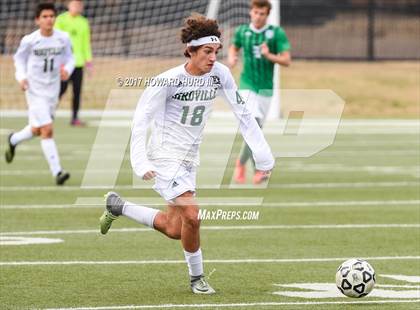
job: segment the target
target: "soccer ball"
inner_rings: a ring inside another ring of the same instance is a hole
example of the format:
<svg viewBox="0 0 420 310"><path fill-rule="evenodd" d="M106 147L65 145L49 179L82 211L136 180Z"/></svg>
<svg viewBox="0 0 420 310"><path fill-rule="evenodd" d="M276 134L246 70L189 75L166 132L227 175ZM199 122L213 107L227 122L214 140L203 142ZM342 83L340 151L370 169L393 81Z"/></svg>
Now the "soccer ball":
<svg viewBox="0 0 420 310"><path fill-rule="evenodd" d="M354 298L360 298L365 296L369 294L372 290L375 284L376 280L375 276L375 272L371 265L366 261L359 259L349 259L340 265L337 271L336 276L336 285L339 290L346 296Z"/></svg>

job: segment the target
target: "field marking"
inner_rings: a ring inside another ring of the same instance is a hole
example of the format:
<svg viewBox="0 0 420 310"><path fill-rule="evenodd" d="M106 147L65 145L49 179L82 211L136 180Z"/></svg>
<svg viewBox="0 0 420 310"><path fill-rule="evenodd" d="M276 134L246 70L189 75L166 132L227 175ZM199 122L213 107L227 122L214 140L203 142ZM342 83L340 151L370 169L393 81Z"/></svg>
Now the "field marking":
<svg viewBox="0 0 420 310"><path fill-rule="evenodd" d="M365 188L370 187L368 188L374 187L372 188L381 187L391 187L420 186L420 182L401 181L403 182L353 182L345 183L347 182L327 183L312 183L290 184L269 184L268 189L272 188L285 189L291 189L314 188ZM258 188L254 185L250 185L246 188ZM234 188L243 188L239 185L230 187Z"/></svg>
<svg viewBox="0 0 420 310"><path fill-rule="evenodd" d="M50 244L61 243L65 241L61 239L41 238L37 238L19 237L21 236L16 237L6 236L1 236L0 234L0 246L17 245L23 245L44 244Z"/></svg>
<svg viewBox="0 0 420 310"><path fill-rule="evenodd" d="M414 136L409 135L403 139L397 139L390 141L356 141L352 140L342 141L341 140L334 142L334 146L338 149L352 147L365 148L368 150L373 146L380 147L384 147L391 150L395 149L395 146L400 146L405 148L408 150L414 150L413 145L417 145L420 144L418 138ZM78 154L91 151L91 143L66 143L66 141L62 141L60 144L60 149L77 152L82 152ZM19 152L23 153L28 152L40 151L40 146L36 144L23 144L19 146ZM205 142L205 146L213 145L217 145L221 142L217 140L210 140ZM105 150L112 150L114 146L112 145L104 144L99 147ZM0 128L0 135L2 131L4 135L5 134L9 134L15 129L11 129L6 132Z"/></svg>
<svg viewBox="0 0 420 310"><path fill-rule="evenodd" d="M363 126L368 126L373 124L377 126L384 126L388 128L390 125L401 126L419 126L420 124L419 120L410 118L404 119L397 119L399 118L391 119L386 118L384 119L373 119L365 118L359 119L341 119L341 125L349 125L358 127ZM102 117L115 118L132 119L134 110L130 109L114 109L109 111L101 109L83 109L80 114L85 118L96 118L101 119ZM0 109L0 118L24 118L26 121L27 115L27 109ZM232 113L225 111L213 111L212 116L221 120L222 121L228 119L235 119ZM68 118L71 112L71 109L57 109L55 116L58 118ZM325 118L324 122L332 122Z"/></svg>
<svg viewBox="0 0 420 310"><path fill-rule="evenodd" d="M387 157L394 156L418 156L420 153L420 151L416 150L384 150L380 149L376 150L371 150L353 151L345 150L341 151L337 150L331 150L327 149L329 150L324 150L315 154L310 157L319 157L326 158L331 157L344 156L355 157L360 158L361 154L365 156L377 156L386 152ZM44 159L42 155L41 150L38 150L38 153L30 155L22 155L18 156L18 161L29 161L27 162L42 161ZM60 159L64 161L81 162L82 164L88 160L88 157L75 156L74 153L70 155L61 155ZM301 158L298 156L296 156L296 152L289 152L291 153L284 152L282 158ZM119 159L119 155L108 154L104 153L103 157L108 159L112 159L114 158ZM123 158L124 163L131 161L127 158ZM89 150L86 155L91 153Z"/></svg>
<svg viewBox="0 0 420 310"><path fill-rule="evenodd" d="M337 288L336 283L290 283L286 284L274 284L279 291L272 292L271 294L281 296L309 299L309 300L324 298L346 298ZM417 288L413 289L407 289L401 290L402 286L397 290L392 289L389 287L385 289L382 285L380 289L376 284L371 293L369 293L369 297L392 299L405 299L409 300L411 299L420 298L420 292Z"/></svg>
<svg viewBox="0 0 420 310"><path fill-rule="evenodd" d="M398 275L394 275L382 274L379 276L383 277L388 278L395 280L408 282L413 283L420 283L420 276L414 276Z"/></svg>
<svg viewBox="0 0 420 310"><path fill-rule="evenodd" d="M372 165L366 166L348 166L340 164L315 164L293 163L283 167L283 171L290 173L293 172L300 173L305 172L305 174L309 172L313 173L326 172L333 173L354 172L358 172L376 175L376 174L393 175L409 175L417 178L420 177L420 166L376 166Z"/></svg>
<svg viewBox="0 0 420 310"><path fill-rule="evenodd" d="M402 288L415 289L420 290L420 285L389 285L379 284L375 284L375 287L382 288Z"/></svg>
<svg viewBox="0 0 420 310"><path fill-rule="evenodd" d="M392 229L397 228L420 228L420 224L339 224L337 225L327 224L321 225L253 225L209 226L201 226L201 230L213 230L217 231L232 230L283 230L302 229L306 230L317 229L365 229L388 228ZM74 234L99 234L99 229L87 229L85 230L49 230L31 231L9 232L0 232L0 236L13 236L36 235L51 235ZM112 233L124 233L147 232L155 231L150 228L118 228L112 229Z"/></svg>
<svg viewBox="0 0 420 310"><path fill-rule="evenodd" d="M416 127L420 126L419 120L407 118L408 119L399 119L342 119L340 122L340 126L353 126L359 128L362 126L382 126L389 129L396 129L392 127ZM124 120L122 121L132 120L134 109L117 109L108 111L101 109L87 109L80 112L83 118L91 118L99 120L103 119L108 120ZM0 109L0 118L27 118L27 109ZM221 122L228 120L235 120L234 115L228 111L213 111L211 115L212 119L216 119ZM71 112L69 109L58 109L55 114L55 118L68 118ZM334 122L326 118L319 118L312 121L313 123L326 124ZM274 121L273 122L281 124L286 123L287 119L283 119Z"/></svg>
<svg viewBox="0 0 420 310"><path fill-rule="evenodd" d="M361 155L373 155L377 156L378 153L382 154L386 152L387 157L390 156L413 155L419 155L420 151L416 150L408 150L404 151L398 150L384 150L380 149L376 150L368 150L350 151L346 150L340 151L330 150L328 149L313 155L312 157L318 156L319 157L324 157L342 155L354 155L354 157L359 157L359 159ZM290 157L294 156L294 153L290 153ZM287 153L285 153L286 157Z"/></svg>
<svg viewBox="0 0 420 310"><path fill-rule="evenodd" d="M210 308L214 309L221 308L248 307L253 307L298 306L323 305L342 305L353 304L357 305L380 304L388 304L411 303L419 303L420 299L401 300L395 299L397 300L376 300L354 301L329 301L315 302L311 301L305 302L261 302L239 303L228 303L198 304L172 304L150 305L132 305L112 306L90 307L55 308L48 308L43 310L97 310L140 309L156 309L171 308L169 309L178 308Z"/></svg>
<svg viewBox="0 0 420 310"><path fill-rule="evenodd" d="M361 182L315 183L307 183L285 184L270 184L267 189L293 189L328 188L370 188L393 187L420 187L420 182L403 181L401 182ZM81 186L65 186L61 187L55 186L50 186L0 186L0 191L63 191L96 190L109 190L110 186L79 187ZM198 185L197 188L204 189L218 189L222 188L241 189L259 189L260 187L251 184L247 185L242 185L232 184L226 187L212 184L204 184L202 185ZM113 186L113 190L126 190L147 189L151 189L151 185L138 186L128 185Z"/></svg>
<svg viewBox="0 0 420 310"><path fill-rule="evenodd" d="M324 164L290 164L292 165L287 165L282 168L283 171L289 173L302 173L303 170L306 173L314 173L327 172L331 173L358 172L369 174L400 175L409 175L415 177L420 177L420 168L417 166L349 166L330 164L332 165ZM0 175L5 176L17 176L40 175L50 175L50 171L46 169L39 169L17 170L11 169L13 170L4 170L0 171ZM118 174L130 175L134 175L133 169L120 169ZM108 170L100 169L96 170L89 170L89 173L101 175L108 172ZM71 174L84 174L87 169L73 169ZM206 170L213 169L210 168Z"/></svg>
<svg viewBox="0 0 420 310"><path fill-rule="evenodd" d="M324 285L334 285L334 287L336 287L336 283L291 283L285 284L279 283L275 283L272 285L279 287L296 288L309 289L315 285L318 285L317 289L322 290ZM384 284L379 284L375 283L375 288L397 288L420 289L420 285L400 285L396 284L392 285ZM377 274L377 276L382 276L381 274Z"/></svg>
<svg viewBox="0 0 420 310"><path fill-rule="evenodd" d="M185 264L185 260L131 260L127 261L6 261L0 262L0 266L39 266L62 265L149 265L172 264ZM204 263L213 264L220 264L259 263L306 263L329 262L342 262L348 260L349 257L345 258L308 258L298 259L294 258L272 259L208 259L203 260ZM363 259L371 261L404 260L420 260L420 256L386 256L384 257L360 257Z"/></svg>
<svg viewBox="0 0 420 310"><path fill-rule="evenodd" d="M397 205L415 205L420 206L420 200L403 200L373 201L368 200L366 201L338 201L304 202L294 202L286 203L288 202L280 203L263 203L262 207L312 207L317 206L315 207L324 206L379 206L377 205L383 206L388 205L392 206Z"/></svg>
<svg viewBox="0 0 420 310"><path fill-rule="evenodd" d="M348 206L392 206L399 205L397 206L411 205L420 206L420 200L393 200L377 201L373 200L361 201L326 201L304 202L268 202L264 203L254 202L232 202L228 201L224 202L203 202L199 200L199 207L259 207L276 208L299 207ZM10 204L0 205L0 210L36 209L64 209L87 208L85 209L94 208L104 208L104 202L100 203L86 203L64 204ZM158 202L151 202L152 198L144 198L148 201L141 201L141 198L135 197L126 197L125 200L148 206L159 207L165 207L167 203L161 202L160 198L152 199Z"/></svg>

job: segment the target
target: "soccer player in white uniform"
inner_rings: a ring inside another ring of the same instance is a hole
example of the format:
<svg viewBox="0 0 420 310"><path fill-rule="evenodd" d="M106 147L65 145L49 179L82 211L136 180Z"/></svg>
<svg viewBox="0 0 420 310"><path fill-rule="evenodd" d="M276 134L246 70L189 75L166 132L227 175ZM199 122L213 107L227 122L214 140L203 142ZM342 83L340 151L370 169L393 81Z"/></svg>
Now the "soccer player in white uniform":
<svg viewBox="0 0 420 310"><path fill-rule="evenodd" d="M47 3L42 3L37 6L36 13L36 23L40 28L28 35L24 36L14 57L14 62L16 69L16 78L25 94L28 107L29 124L20 131L9 135L9 146L5 154L6 162L12 163L15 153L15 149L17 145L36 136L40 136L42 149L57 185L62 185L71 175L62 169L56 145L53 136L53 120L60 88L60 80L67 80L74 68L74 61L70 39L66 33L53 29L56 13L55 4Z"/></svg>
<svg viewBox="0 0 420 310"><path fill-rule="evenodd" d="M155 179L154 189L168 202L167 211L161 211L125 201L116 193L110 191L106 196L106 209L100 220L101 233L106 234L111 227L112 221L123 215L160 232L173 239L181 240L189 272L192 292L198 294L211 294L216 293L204 277L202 252L200 246L200 227L199 210L195 200L196 170L199 163L198 153L204 127L215 97L219 92L226 100L239 121L241 134L252 150L257 169L269 175L274 165L274 158L259 126L239 94L234 80L228 68L216 60L217 51L221 48L220 35L217 22L198 14L194 14L185 20L181 33L181 38L186 47L184 54L188 59L186 63L171 69L159 75L156 80L165 81L169 84L165 87L159 86L147 88L139 100L132 125L131 148L131 161L135 174L146 180ZM153 124L151 137L146 148L147 132L149 124Z"/></svg>

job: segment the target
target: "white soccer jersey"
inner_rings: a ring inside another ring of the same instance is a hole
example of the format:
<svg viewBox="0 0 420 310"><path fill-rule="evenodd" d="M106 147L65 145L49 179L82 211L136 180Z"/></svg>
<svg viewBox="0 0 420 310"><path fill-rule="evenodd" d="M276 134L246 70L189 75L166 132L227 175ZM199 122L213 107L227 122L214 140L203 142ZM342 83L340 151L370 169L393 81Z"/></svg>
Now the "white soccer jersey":
<svg viewBox="0 0 420 310"><path fill-rule="evenodd" d="M157 85L146 88L138 103L132 126L131 147L131 163L136 174L141 177L148 171L154 170L149 160L162 159L180 161L189 161L199 165L199 146L202 140L202 133L213 103L219 91L230 105L240 124L240 130L244 139L252 150L257 170L271 170L274 165L274 158L259 126L237 91L237 86L228 68L217 61L210 72L201 76L192 76L186 70L184 64L164 72L149 82L153 82ZM146 150L147 129L152 122L152 133Z"/></svg>
<svg viewBox="0 0 420 310"><path fill-rule="evenodd" d="M72 53L71 42L67 33L55 29L50 37L42 36L40 30L36 30L30 34L23 37L21 41L18 49L14 56L14 60L16 71L15 77L19 82L25 79L28 79L29 91L35 95L51 97L58 96L60 84L60 69L62 65L69 74L73 73L75 61Z"/></svg>

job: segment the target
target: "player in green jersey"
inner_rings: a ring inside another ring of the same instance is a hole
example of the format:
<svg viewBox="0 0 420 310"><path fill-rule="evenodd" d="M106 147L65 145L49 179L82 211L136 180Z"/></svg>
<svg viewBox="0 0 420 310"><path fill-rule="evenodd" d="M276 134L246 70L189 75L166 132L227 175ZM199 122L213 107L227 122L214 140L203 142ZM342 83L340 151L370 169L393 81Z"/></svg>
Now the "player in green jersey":
<svg viewBox="0 0 420 310"><path fill-rule="evenodd" d="M232 68L237 64L238 60L239 51L243 49L243 70L241 74L239 88L241 89L240 93L250 107L259 125L262 126L267 115L272 97L273 91L273 83L274 65L279 64L286 67L291 65L290 43L284 31L281 27L270 25L267 22L271 8L271 4L269 0L252 0L250 10L251 23L241 25L236 28L232 44L229 49L228 60L228 64ZM248 159L252 157L252 153L246 143L237 162L235 172L235 181L238 183L245 183L246 179L246 173L245 166ZM253 180L256 185L267 180L265 176L256 171Z"/></svg>
<svg viewBox="0 0 420 310"><path fill-rule="evenodd" d="M68 3L68 11L59 15L56 20L55 28L66 32L69 34L72 44L75 61L75 69L69 79L72 83L73 88L72 111L72 115L71 126L79 126L83 125L78 118L78 112L80 107L81 93L83 77L83 70L85 66L89 75L92 71L92 57L90 37L90 28L88 20L80 14L83 12L83 1L79 0L70 0ZM64 94L69 83L66 81L61 83L60 97Z"/></svg>

